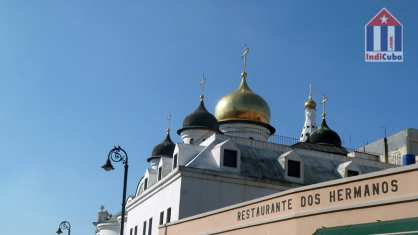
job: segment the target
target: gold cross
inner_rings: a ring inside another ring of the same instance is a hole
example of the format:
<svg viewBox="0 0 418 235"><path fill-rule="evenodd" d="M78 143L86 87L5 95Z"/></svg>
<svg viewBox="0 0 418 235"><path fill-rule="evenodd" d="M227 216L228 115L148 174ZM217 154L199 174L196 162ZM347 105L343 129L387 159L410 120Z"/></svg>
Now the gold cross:
<svg viewBox="0 0 418 235"><path fill-rule="evenodd" d="M243 58L243 73L246 73L247 59L249 51L249 49L245 44L244 47L241 57Z"/></svg>
<svg viewBox="0 0 418 235"><path fill-rule="evenodd" d="M312 85L310 82L309 87L309 94L308 98L311 99L312 99Z"/></svg>

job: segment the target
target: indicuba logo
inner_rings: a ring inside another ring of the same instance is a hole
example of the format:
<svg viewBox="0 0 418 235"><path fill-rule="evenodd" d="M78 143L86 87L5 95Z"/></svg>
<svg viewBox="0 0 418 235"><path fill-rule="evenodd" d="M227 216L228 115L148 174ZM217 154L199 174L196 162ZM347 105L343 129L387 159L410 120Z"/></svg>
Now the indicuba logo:
<svg viewBox="0 0 418 235"><path fill-rule="evenodd" d="M386 9L384 8L378 12L376 16L371 19L365 26L365 62L403 62L403 25Z"/></svg>

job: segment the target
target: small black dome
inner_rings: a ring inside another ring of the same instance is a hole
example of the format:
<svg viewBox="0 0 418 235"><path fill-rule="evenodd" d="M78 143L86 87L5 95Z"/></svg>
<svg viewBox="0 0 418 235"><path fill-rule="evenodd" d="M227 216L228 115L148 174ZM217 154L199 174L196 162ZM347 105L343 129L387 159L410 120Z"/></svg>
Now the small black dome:
<svg viewBox="0 0 418 235"><path fill-rule="evenodd" d="M325 118L322 119L321 127L315 131L309 136L309 140L308 141L313 144L326 144L340 147L341 145L341 140L338 134L334 131L330 129L327 125Z"/></svg>
<svg viewBox="0 0 418 235"><path fill-rule="evenodd" d="M171 139L170 136L169 132L168 131L166 137L163 142L155 146L152 151L151 158L150 156L147 160L148 162L154 158L158 158L161 156L172 157L174 151L175 145Z"/></svg>
<svg viewBox="0 0 418 235"><path fill-rule="evenodd" d="M184 119L183 123L183 127L176 132L180 135L183 130L192 129L208 129L213 131L218 132L218 124L217 120L214 115L207 111L205 107L203 99L201 99L200 103L198 108Z"/></svg>

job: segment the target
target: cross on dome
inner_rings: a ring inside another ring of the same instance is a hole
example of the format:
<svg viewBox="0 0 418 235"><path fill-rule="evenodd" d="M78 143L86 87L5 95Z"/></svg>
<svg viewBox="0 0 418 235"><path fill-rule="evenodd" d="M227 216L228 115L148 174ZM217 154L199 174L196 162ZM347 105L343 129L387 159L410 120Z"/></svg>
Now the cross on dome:
<svg viewBox="0 0 418 235"><path fill-rule="evenodd" d="M312 99L312 85L310 82L309 87L309 93L308 98L311 99Z"/></svg>
<svg viewBox="0 0 418 235"><path fill-rule="evenodd" d="M241 57L243 58L243 75L247 74L246 73L247 57L248 57L249 49L245 44L244 47Z"/></svg>
<svg viewBox="0 0 418 235"><path fill-rule="evenodd" d="M171 125L171 121L172 117L171 113L168 113L167 118L166 116L167 124L167 133L171 132L170 131Z"/></svg>
<svg viewBox="0 0 418 235"><path fill-rule="evenodd" d="M323 96L321 102L323 105L323 110L322 117L325 118L326 114L326 103L328 100L329 99L325 96Z"/></svg>
<svg viewBox="0 0 418 235"><path fill-rule="evenodd" d="M200 81L200 93L201 91L200 99L203 100L204 98L205 86L206 82L206 78L204 73L202 73L202 79Z"/></svg>

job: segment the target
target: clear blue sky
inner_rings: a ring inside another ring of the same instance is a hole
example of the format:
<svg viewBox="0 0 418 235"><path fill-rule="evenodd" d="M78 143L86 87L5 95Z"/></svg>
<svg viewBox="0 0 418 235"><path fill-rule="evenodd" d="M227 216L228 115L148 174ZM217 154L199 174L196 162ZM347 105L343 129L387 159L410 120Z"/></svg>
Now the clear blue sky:
<svg viewBox="0 0 418 235"><path fill-rule="evenodd" d="M351 135L350 147L381 137L385 125L390 133L409 127L417 127L418 49L418 1L300 1L192 0L188 1L96 0L41 0L37 1L1 0L0 6L0 144L2 151L0 170L0 226L2 234L19 235L26 231L34 235L54 234L60 221L66 219L73 224L73 234L94 234L92 223L102 203L114 213L120 209L122 178L122 167L111 173L103 172L100 168L109 149L118 143L128 151L130 158L129 193L133 193L137 183L147 165L146 159L154 146L162 140L168 111L173 115L173 129L179 128L183 118L197 106L201 73L207 74L207 106L212 112L218 99L238 86L241 66L240 54L244 42L251 48L248 65L249 83L253 90L264 97L270 105L273 125L281 136L298 136L304 121L303 106L309 83L313 84L316 101L323 93L329 97L329 125L338 132L347 144ZM368 64L364 62L364 24L383 7L387 7L404 24L404 44L405 62L398 64Z"/></svg>

